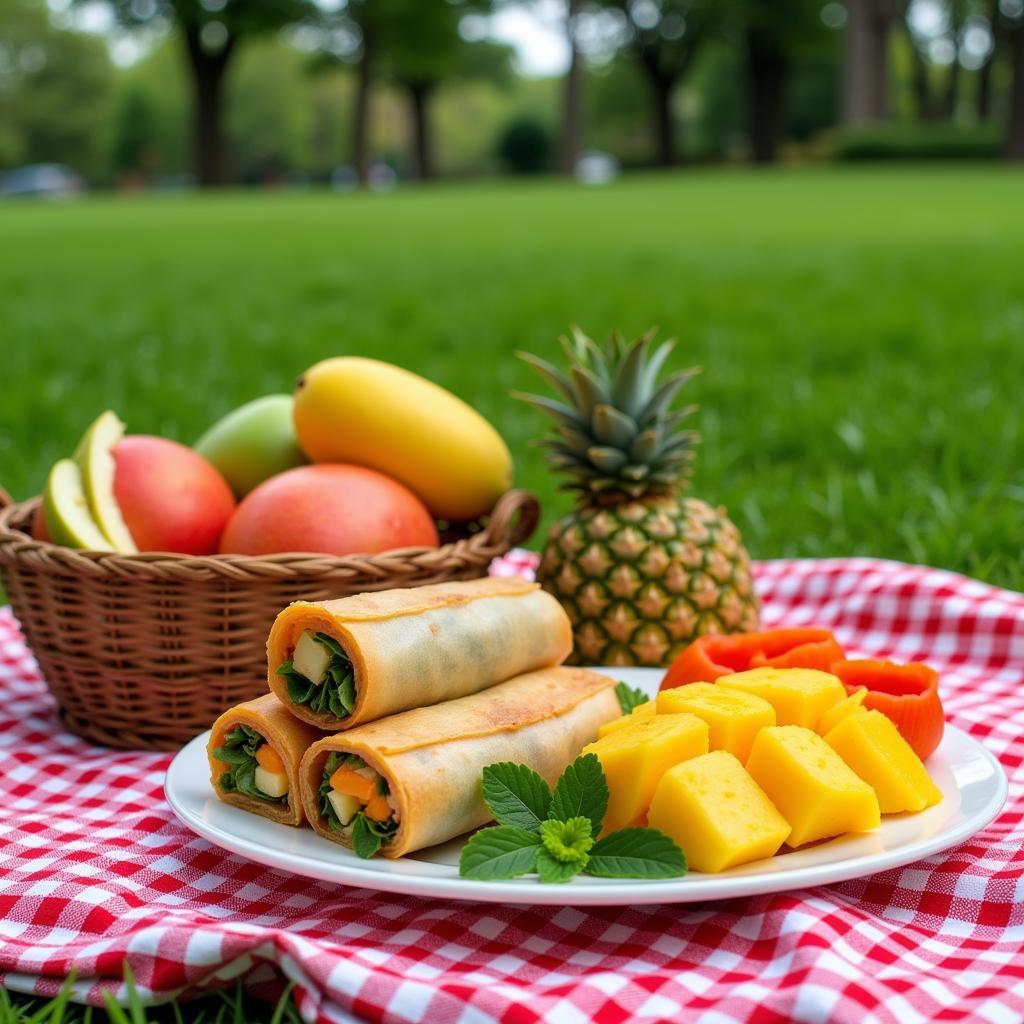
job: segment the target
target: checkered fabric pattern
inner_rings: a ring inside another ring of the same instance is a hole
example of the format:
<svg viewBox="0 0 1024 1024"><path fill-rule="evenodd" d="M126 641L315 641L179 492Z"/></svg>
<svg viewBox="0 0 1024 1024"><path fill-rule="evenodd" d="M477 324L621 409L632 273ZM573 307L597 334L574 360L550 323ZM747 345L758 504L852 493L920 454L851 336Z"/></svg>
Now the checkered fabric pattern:
<svg viewBox="0 0 1024 1024"><path fill-rule="evenodd" d="M867 559L762 562L755 568L767 626L814 624L833 628L842 642L863 654L927 660L940 670L949 719L984 742L999 757L1010 779L1010 803L994 823L961 847L907 867L832 886L708 905L563 909L439 902L331 886L272 871L217 850L176 823L162 797L166 756L107 751L90 746L60 731L51 700L9 612L0 612L0 973L9 988L51 995L73 968L78 975L76 998L99 1003L102 987L121 995L122 964L127 958L145 998L158 1002L230 983L239 977L271 994L281 974L293 980L304 1020L504 1024L646 1021L757 1022L1019 1022L1024 1020L1024 597L941 571ZM504 573L529 571L532 557L519 554L495 568Z"/></svg>

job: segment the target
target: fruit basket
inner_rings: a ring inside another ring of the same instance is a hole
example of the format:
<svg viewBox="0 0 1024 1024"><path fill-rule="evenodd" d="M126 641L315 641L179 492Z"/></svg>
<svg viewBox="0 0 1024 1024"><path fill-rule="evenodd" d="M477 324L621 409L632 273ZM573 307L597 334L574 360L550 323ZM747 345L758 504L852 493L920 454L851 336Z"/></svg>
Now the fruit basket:
<svg viewBox="0 0 1024 1024"><path fill-rule="evenodd" d="M272 621L281 608L295 599L323 600L359 592L485 576L490 562L527 538L539 522L539 505L534 495L518 489L504 493L488 517L470 529L444 534L439 548L402 548L376 555L339 557L310 554L192 556L153 552L129 555L81 551L34 540L30 529L39 499L14 504L0 489L0 580L69 730L89 740L116 748L174 750L202 731L226 708L267 692L265 642Z"/></svg>

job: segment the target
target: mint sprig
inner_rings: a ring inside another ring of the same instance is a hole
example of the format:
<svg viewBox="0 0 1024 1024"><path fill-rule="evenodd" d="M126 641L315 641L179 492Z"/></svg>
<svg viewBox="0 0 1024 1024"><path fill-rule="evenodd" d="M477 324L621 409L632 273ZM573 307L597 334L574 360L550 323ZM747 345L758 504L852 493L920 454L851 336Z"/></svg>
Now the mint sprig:
<svg viewBox="0 0 1024 1024"><path fill-rule="evenodd" d="M544 779L526 765L504 762L484 767L482 782L484 800L499 824L479 831L468 840L460 858L460 876L481 881L509 879L536 872L541 883L566 883L582 871L604 877L657 879L681 876L687 871L684 853L670 837L653 828L630 828L619 830L597 841L610 795L599 759L593 753L577 757L564 771L552 793Z"/></svg>
<svg viewBox="0 0 1024 1024"><path fill-rule="evenodd" d="M625 682L617 682L614 691L624 715L631 714L634 708L650 701L650 697L640 689L629 687Z"/></svg>
<svg viewBox="0 0 1024 1024"><path fill-rule="evenodd" d="M576 758L565 770L556 785L551 804L550 817L562 821L567 821L580 816L590 819L594 837L600 832L607 809L610 794L600 761L595 754L589 753Z"/></svg>

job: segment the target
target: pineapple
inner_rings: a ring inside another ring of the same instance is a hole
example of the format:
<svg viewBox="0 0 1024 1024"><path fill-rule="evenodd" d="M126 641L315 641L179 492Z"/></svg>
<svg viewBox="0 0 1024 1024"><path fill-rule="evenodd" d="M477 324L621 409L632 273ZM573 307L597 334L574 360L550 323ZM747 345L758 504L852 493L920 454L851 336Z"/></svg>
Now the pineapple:
<svg viewBox="0 0 1024 1024"><path fill-rule="evenodd" d="M676 372L659 381L659 374L675 342L669 341L652 350L653 331L631 343L614 334L601 346L574 328L572 340L562 339L569 365L567 374L534 355L519 353L560 394L558 399L526 394L516 395L553 418L557 434L540 442L548 450L551 467L568 477L562 488L577 492L578 507L551 527L538 571L538 581L561 601L574 625L575 663L618 666L667 666L690 641L703 634L748 631L758 627L758 604L752 585L749 560L737 529L722 509L678 493L687 481L697 434L680 426L696 407L671 410L672 401L697 369Z"/></svg>

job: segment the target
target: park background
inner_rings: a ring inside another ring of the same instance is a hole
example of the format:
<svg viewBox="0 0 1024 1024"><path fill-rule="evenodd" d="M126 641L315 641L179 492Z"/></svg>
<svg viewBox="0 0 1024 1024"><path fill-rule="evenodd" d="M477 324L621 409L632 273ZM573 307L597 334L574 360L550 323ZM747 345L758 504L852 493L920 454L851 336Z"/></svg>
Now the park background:
<svg viewBox="0 0 1024 1024"><path fill-rule="evenodd" d="M568 504L529 441L543 431L542 419L509 395L532 381L515 350L557 355L556 338L575 322L597 337L614 328L635 335L655 324L680 341L674 364L704 367L689 389L703 435L692 491L729 508L754 558L867 554L946 567L1017 589L1023 588L1024 444L1020 413L1024 339L1024 72L1024 0L718 0L354 1L256 0L3 0L0 20L0 327L4 387L0 405L0 484L20 499L39 492L48 471L103 408L116 409L133 433L157 433L189 443L228 410L263 393L285 391L308 364L333 354L365 354L402 364L460 394L494 422L515 452L518 482L541 495L548 519ZM266 1020L272 1012L238 995L134 1015L133 1019ZM83 1019L80 1011L49 1010L0 990L0 1021Z"/></svg>

